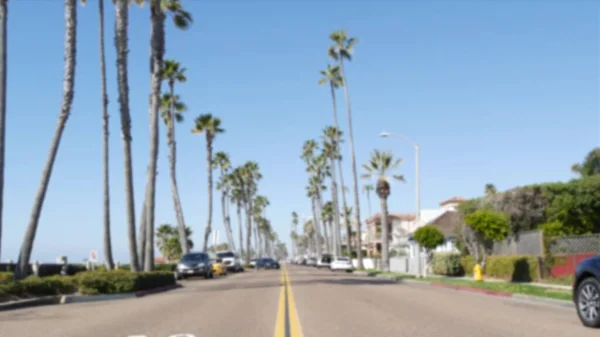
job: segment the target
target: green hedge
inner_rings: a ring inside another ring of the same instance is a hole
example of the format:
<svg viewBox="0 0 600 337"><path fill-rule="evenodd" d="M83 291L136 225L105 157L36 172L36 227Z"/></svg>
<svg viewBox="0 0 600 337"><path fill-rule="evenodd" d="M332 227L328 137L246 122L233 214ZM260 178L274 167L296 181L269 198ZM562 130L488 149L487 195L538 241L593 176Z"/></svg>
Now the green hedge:
<svg viewBox="0 0 600 337"><path fill-rule="evenodd" d="M431 263L434 274L440 275L451 276L462 276L466 273L461 263L461 255L458 253L434 253L433 258Z"/></svg>
<svg viewBox="0 0 600 337"><path fill-rule="evenodd" d="M63 264L49 263L51 264L40 264L39 273L39 277L44 277L56 275L60 275L62 270ZM77 274L77 273L86 271L85 265L81 264L67 264L67 275L71 276ZM5 263L0 263L0 272L14 272L16 268L16 264L12 263L11 264ZM30 276L33 272L30 264L28 271L28 273Z"/></svg>
<svg viewBox="0 0 600 337"><path fill-rule="evenodd" d="M0 283L0 301L8 299L12 297L21 298L40 296L71 294L77 292L84 294L110 294L132 292L162 287L176 284L175 283L173 272L162 272L134 273L118 270L117 271L101 272L85 272L73 276L29 277L23 280Z"/></svg>
<svg viewBox="0 0 600 337"><path fill-rule="evenodd" d="M12 281L14 277L14 273L10 272L0 272L0 283Z"/></svg>
<svg viewBox="0 0 600 337"><path fill-rule="evenodd" d="M473 269L475 266L476 262L474 257L469 255L467 256L463 256L461 259L461 265L464 271L466 276L472 276L473 274Z"/></svg>
<svg viewBox="0 0 600 337"><path fill-rule="evenodd" d="M539 278L539 264L537 256L491 256L487 258L485 272L488 277L502 279L513 282L528 282L537 281Z"/></svg>

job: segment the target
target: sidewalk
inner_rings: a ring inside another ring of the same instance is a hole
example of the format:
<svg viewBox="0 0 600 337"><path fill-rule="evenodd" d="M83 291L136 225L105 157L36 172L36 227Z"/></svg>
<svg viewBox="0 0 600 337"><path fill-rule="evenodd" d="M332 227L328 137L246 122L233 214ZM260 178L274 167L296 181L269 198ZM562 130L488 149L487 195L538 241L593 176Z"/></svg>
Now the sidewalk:
<svg viewBox="0 0 600 337"><path fill-rule="evenodd" d="M540 287L544 288L564 290L572 290L572 286L561 285L532 282L509 282L504 280L491 278L484 278L484 282L505 283L516 284L520 284ZM428 278L437 278L444 279L457 280L474 281L474 278L469 276L457 277L449 277L438 275L427 275Z"/></svg>

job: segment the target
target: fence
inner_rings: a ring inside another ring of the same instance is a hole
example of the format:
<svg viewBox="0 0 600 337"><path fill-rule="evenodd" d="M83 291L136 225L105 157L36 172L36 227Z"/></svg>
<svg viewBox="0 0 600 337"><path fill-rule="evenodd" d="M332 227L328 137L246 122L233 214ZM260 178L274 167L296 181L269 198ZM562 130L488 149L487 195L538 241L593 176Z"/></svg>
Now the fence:
<svg viewBox="0 0 600 337"><path fill-rule="evenodd" d="M574 274L575 270L581 261L589 257L594 256L600 253L600 234L583 235L558 237L549 237L546 239L547 245L547 255L553 259L553 265L550 269L550 273L552 277L559 278L570 276Z"/></svg>
<svg viewBox="0 0 600 337"><path fill-rule="evenodd" d="M500 241L495 242L492 251L492 255L498 255L502 256L513 255L527 255L544 256L544 239L542 231L532 231L523 232L516 236L510 237Z"/></svg>

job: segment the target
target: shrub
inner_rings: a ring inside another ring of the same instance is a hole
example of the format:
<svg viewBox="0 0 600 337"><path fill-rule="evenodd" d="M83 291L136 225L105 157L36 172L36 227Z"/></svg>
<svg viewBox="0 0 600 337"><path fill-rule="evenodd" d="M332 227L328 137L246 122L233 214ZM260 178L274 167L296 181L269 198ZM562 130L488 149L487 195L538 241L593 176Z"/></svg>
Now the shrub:
<svg viewBox="0 0 600 337"><path fill-rule="evenodd" d="M415 231L414 235L414 239L423 247L428 250L434 249L438 246L443 244L445 240L443 233L434 225L426 225L428 226L421 227Z"/></svg>
<svg viewBox="0 0 600 337"><path fill-rule="evenodd" d="M467 255L469 256L463 256L460 261L462 267L466 275L472 275L473 273L473 268L475 267L476 263L475 259L473 256Z"/></svg>
<svg viewBox="0 0 600 337"><path fill-rule="evenodd" d="M71 277L52 276L43 278L37 277L29 277L20 281L11 281L4 284L0 284L0 297L7 295L12 295L20 297L40 296L44 296L66 294L70 294L75 292L77 288L75 280Z"/></svg>
<svg viewBox="0 0 600 337"><path fill-rule="evenodd" d="M434 253L432 261L432 266L434 274L449 276L461 276L465 274L465 270L461 264L461 255L458 253Z"/></svg>
<svg viewBox="0 0 600 337"><path fill-rule="evenodd" d="M0 283L5 282L12 281L14 277L14 273L10 272L0 272Z"/></svg>
<svg viewBox="0 0 600 337"><path fill-rule="evenodd" d="M253 269L254 267L254 265L249 264L245 264L244 267L246 269Z"/></svg>
<svg viewBox="0 0 600 337"><path fill-rule="evenodd" d="M491 256L487 258L485 273L489 277L502 279L513 282L529 282L539 280L539 267L538 258L535 256Z"/></svg>
<svg viewBox="0 0 600 337"><path fill-rule="evenodd" d="M134 273L117 270L116 271L100 272L87 272L78 274L76 278L79 288L79 292L83 294L110 294L131 292L161 287L175 284L174 276L172 272L160 272Z"/></svg>
<svg viewBox="0 0 600 337"><path fill-rule="evenodd" d="M159 271L174 272L176 268L177 264L175 263L162 263L160 264L156 264L154 269L155 271Z"/></svg>

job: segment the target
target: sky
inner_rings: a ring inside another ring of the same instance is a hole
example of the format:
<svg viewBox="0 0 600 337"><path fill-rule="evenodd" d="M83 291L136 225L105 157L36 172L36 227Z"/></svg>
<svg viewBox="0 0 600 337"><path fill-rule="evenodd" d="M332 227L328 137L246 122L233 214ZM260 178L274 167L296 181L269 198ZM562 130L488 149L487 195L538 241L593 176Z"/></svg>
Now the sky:
<svg viewBox="0 0 600 337"><path fill-rule="evenodd" d="M188 31L177 31L168 21L166 58L176 59L187 68L188 82L175 88L189 107L184 123L178 125L178 179L186 222L194 230L193 239L200 248L207 217L207 175L204 137L189 133L196 115L209 112L221 118L226 132L215 139L215 150L229 153L235 166L250 160L258 162L264 177L258 190L272 202L266 213L280 238L289 243L291 211L310 217L310 203L305 191L307 176L300 154L303 142L311 137L318 140L324 127L333 123L329 89L318 85L319 71L327 67L328 34L342 28L359 39L353 59L346 68L354 121L354 134L359 174L373 149L389 151L404 160L398 171L407 181L392 184L389 212L410 212L415 210L415 163L413 147L401 140L377 137L382 130L398 133L417 141L421 148L421 208L436 208L440 202L454 196L470 198L482 195L485 183L494 183L499 191L526 184L571 180L570 166L600 143L599 97L599 5L593 1L473 2L362 1L340 2L182 0L196 21ZM9 1L8 46L8 88L6 174L2 260L16 260L58 115L62 91L64 31L64 2L56 0ZM79 9L75 100L58 154L33 249L33 260L54 261L57 256L67 255L71 261L82 261L92 249L102 254L102 144L97 4L92 0ZM132 119L136 217L140 216L148 159L149 9L132 6L130 20L129 84ZM106 40L111 138L111 214L114 257L123 263L128 261L122 151L118 113L113 21L115 8L106 0ZM176 224L169 184L165 130L161 125L156 222ZM351 188L350 150L347 141L342 150L345 183ZM342 129L347 136L346 104L338 91L338 114ZM223 233L219 199L215 199L213 227ZM361 218L366 219L370 213L365 195L361 194ZM372 213L379 211L379 201L372 198Z"/></svg>

